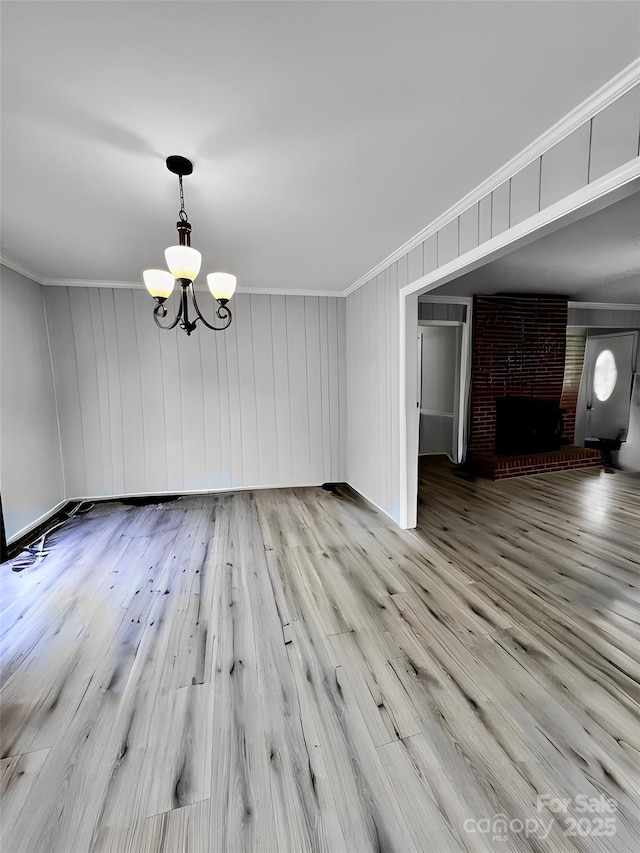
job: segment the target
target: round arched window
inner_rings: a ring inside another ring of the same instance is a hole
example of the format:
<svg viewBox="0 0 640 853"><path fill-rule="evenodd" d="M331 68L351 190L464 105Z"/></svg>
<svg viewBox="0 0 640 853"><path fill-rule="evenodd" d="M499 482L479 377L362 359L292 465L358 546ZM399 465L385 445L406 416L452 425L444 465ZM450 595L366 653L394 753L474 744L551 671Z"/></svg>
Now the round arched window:
<svg viewBox="0 0 640 853"><path fill-rule="evenodd" d="M593 383L593 389L596 396L599 401L606 401L611 395L615 387L617 379L617 369L615 359L613 353L609 350L603 350L598 356L595 365Z"/></svg>

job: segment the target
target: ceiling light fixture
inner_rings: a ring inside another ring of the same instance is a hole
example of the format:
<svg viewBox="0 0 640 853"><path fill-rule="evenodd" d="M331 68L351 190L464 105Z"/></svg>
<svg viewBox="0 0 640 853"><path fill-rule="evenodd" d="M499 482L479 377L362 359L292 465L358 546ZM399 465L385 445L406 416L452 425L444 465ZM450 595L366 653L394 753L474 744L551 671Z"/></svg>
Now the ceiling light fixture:
<svg viewBox="0 0 640 853"><path fill-rule="evenodd" d="M219 272L207 274L207 284L212 295L217 301L216 315L223 325L218 326L210 324L201 313L197 303L193 284L200 270L202 257L200 252L190 246L191 227L184 207L183 176L193 173L193 164L186 158L179 156L169 156L166 161L167 169L179 177L180 204L179 219L177 226L179 244L165 249L165 258L169 270L150 269L143 272L143 278L146 288L157 303L153 313L156 324L162 329L173 329L177 324L189 335L195 330L198 320L211 330L220 331L229 327L233 318L228 303L236 290L236 277L229 273ZM164 303L173 292L176 279L181 288L180 301L175 318L169 325L163 325L161 321L168 313ZM189 297L196 315L192 321L189 316Z"/></svg>

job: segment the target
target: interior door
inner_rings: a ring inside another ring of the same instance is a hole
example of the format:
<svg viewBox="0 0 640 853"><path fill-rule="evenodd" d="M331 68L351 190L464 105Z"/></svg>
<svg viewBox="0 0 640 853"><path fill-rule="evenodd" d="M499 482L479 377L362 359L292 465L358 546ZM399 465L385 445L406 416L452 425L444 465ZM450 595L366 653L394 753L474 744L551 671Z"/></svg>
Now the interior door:
<svg viewBox="0 0 640 853"><path fill-rule="evenodd" d="M628 430L635 353L637 344L637 331L615 334L589 337L586 344L583 376L586 381L586 436L591 437L615 439Z"/></svg>
<svg viewBox="0 0 640 853"><path fill-rule="evenodd" d="M447 454L454 462L459 462L458 434L462 324L451 321L435 321L419 326L420 382L420 412L419 455Z"/></svg>

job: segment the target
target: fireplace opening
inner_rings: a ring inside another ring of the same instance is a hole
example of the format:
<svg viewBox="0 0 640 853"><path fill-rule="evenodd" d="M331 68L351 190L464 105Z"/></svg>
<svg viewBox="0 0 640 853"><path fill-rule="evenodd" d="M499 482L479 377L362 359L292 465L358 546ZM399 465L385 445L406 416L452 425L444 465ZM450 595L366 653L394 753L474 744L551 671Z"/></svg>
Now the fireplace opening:
<svg viewBox="0 0 640 853"><path fill-rule="evenodd" d="M562 449L563 415L564 410L560 408L558 400L554 399L519 397L496 398L496 413L495 452L500 455L517 455L529 453L542 453Z"/></svg>

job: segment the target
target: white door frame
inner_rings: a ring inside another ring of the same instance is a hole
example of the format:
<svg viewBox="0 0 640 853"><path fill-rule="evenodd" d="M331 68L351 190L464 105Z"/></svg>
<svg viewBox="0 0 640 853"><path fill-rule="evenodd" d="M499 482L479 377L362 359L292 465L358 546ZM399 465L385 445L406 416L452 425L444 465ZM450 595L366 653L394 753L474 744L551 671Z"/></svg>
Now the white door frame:
<svg viewBox="0 0 640 853"><path fill-rule="evenodd" d="M400 477L399 526L404 529L414 528L417 523L418 479L418 421L414 390L417 386L417 352L418 296L432 291L458 277L482 266L630 195L640 188L640 156L626 164L450 262L434 270L399 290L399 412L399 436L398 459Z"/></svg>
<svg viewBox="0 0 640 853"><path fill-rule="evenodd" d="M443 297L432 297L421 301L432 303L447 302L447 304L464 304L466 308L465 320L419 320L418 329L431 326L452 326L460 328L460 359L457 394L458 398L454 405L454 415L456 422L456 457L461 458L463 453L466 436L466 422L468 414L467 404L469 395L471 354L470 343L470 325L472 317L472 297L454 297L450 299ZM419 358L419 371L422 367L421 352ZM424 412L423 408L419 410L420 414ZM421 389L419 384L419 398Z"/></svg>

